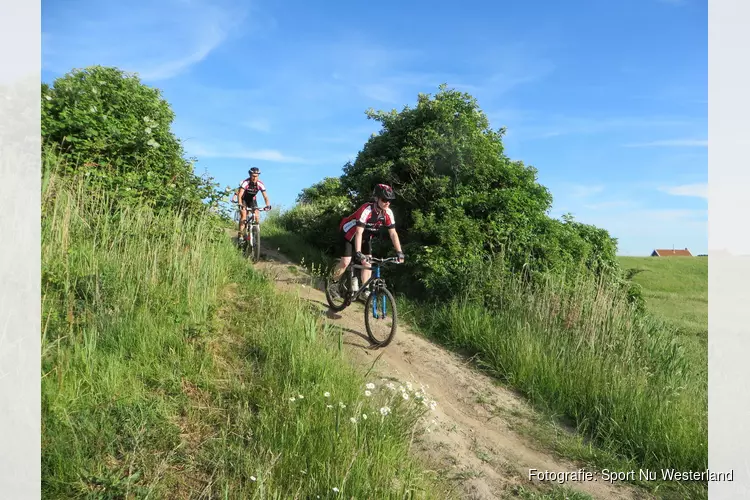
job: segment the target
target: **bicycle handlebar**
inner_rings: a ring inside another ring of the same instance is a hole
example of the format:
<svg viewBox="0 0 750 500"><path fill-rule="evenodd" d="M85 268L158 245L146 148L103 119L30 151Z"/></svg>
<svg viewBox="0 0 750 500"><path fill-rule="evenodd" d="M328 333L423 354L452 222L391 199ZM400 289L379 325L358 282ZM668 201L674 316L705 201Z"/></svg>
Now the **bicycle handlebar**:
<svg viewBox="0 0 750 500"><path fill-rule="evenodd" d="M373 263L385 264L383 263L398 263L398 257L394 257L380 258L373 257L366 259L366 260Z"/></svg>
<svg viewBox="0 0 750 500"><path fill-rule="evenodd" d="M271 206L266 206L262 208L257 208L257 210L262 211L269 211L271 210ZM239 209L244 208L242 207L244 206L238 203L236 204ZM243 207L246 208L249 210L251 210L251 208L246 206L247 207Z"/></svg>

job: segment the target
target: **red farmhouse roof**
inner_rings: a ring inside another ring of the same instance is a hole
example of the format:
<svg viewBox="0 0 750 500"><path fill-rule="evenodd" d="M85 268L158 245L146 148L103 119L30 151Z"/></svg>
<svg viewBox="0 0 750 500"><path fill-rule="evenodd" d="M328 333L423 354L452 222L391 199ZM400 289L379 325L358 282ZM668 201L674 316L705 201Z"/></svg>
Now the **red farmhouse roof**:
<svg viewBox="0 0 750 500"><path fill-rule="evenodd" d="M652 252L651 256L693 256L686 247L685 249L656 249Z"/></svg>

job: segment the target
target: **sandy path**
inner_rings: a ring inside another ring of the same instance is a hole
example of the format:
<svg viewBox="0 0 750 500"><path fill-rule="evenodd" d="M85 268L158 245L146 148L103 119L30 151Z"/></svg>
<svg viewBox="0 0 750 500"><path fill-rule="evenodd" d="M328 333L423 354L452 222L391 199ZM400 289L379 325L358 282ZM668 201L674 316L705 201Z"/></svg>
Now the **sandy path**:
<svg viewBox="0 0 750 500"><path fill-rule="evenodd" d="M529 469L557 472L579 470L579 466L556 456L512 429L515 421L532 418L533 412L522 398L493 382L491 378L468 366L466 360L413 333L400 321L395 339L387 348L372 350L364 327L363 305L357 302L339 313L329 311L324 292L315 287L311 278L277 251L264 248L264 260L256 264L257 268L274 280L279 289L291 291L310 302L326 319L344 329L344 343L351 360L367 369L380 356L371 373L378 377L394 377L403 382L410 381L416 386L425 385L430 398L438 402L434 415L436 423L412 448L424 456L432 466L455 480L457 492L461 497L470 499L519 498L511 493L515 485L521 485L527 489L534 489L534 484L529 481ZM639 489L623 483L611 484L601 478L597 480L569 482L568 486L599 499L631 499L652 497Z"/></svg>

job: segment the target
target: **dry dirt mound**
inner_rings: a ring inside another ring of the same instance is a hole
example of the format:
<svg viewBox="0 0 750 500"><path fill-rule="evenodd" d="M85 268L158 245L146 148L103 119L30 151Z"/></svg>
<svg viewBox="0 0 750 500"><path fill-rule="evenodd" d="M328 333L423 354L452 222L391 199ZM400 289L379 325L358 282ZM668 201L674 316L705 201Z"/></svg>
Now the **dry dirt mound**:
<svg viewBox="0 0 750 500"><path fill-rule="evenodd" d="M533 411L522 398L499 386L489 377L468 366L466 360L413 333L401 322L394 340L387 348L372 350L364 328L362 303L355 303L339 313L334 313L328 309L324 292L313 284L314 280L277 251L264 247L264 259L254 265L274 281L280 289L294 292L311 303L326 319L344 330L344 342L349 358L367 369L377 360L371 373L373 377L397 379L403 383L409 381L416 386L424 385L430 397L438 402L430 429L412 448L423 455L433 467L454 480L461 498L486 499L510 497L515 486L519 485L532 490L536 484L529 481L529 469L556 472L579 470L579 466L554 455L512 429L522 419L532 420ZM596 481L571 482L566 485L599 499L621 499L652 498L639 489L624 483L610 483L600 478Z"/></svg>

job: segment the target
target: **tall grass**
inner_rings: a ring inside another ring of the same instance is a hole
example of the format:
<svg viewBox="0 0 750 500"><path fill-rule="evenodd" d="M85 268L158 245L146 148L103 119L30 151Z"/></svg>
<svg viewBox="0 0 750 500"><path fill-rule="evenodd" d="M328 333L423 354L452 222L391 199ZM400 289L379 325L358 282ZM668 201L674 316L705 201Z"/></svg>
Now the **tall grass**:
<svg viewBox="0 0 750 500"><path fill-rule="evenodd" d="M567 279L551 276L537 287L525 284L520 276L503 272L501 257L476 273L478 296L491 285L492 294L481 306L467 297L444 304L417 303L402 296L397 297L402 318L415 324L424 333L446 346L473 354L483 368L526 394L531 400L555 414L564 416L598 448L614 454L634 467L671 468L682 470L704 470L707 466L707 382L704 357L689 347L671 322L664 322L658 316L638 314L613 286L582 271L571 272ZM297 235L286 233L271 220L274 229L263 228L286 253L298 259L315 256L313 250L305 249Z"/></svg>
<svg viewBox="0 0 750 500"><path fill-rule="evenodd" d="M185 498L326 498L341 495L363 498L442 498L447 494L408 455L411 436L420 432L422 415L429 411L429 400L421 392L407 401L380 381L369 381L343 361L336 347L336 332L325 326L298 298L281 296L244 261L212 218L185 219L177 215L157 215L141 206L114 209L106 195L88 190L85 183L52 176L44 181L42 231L43 292L42 370L42 488L45 498L72 498L92 495ZM377 385L366 395L366 381Z"/></svg>
<svg viewBox="0 0 750 500"><path fill-rule="evenodd" d="M572 420L578 430L605 448L644 467L704 470L707 466L707 384L702 367L693 365L695 360L680 341L674 327L655 318L637 313L607 281L584 272L575 273L572 278L550 277L541 285L527 285L518 275L487 270L497 298L489 309L465 299L442 305L411 305L410 319L443 343L478 355L484 367L547 408Z"/></svg>

